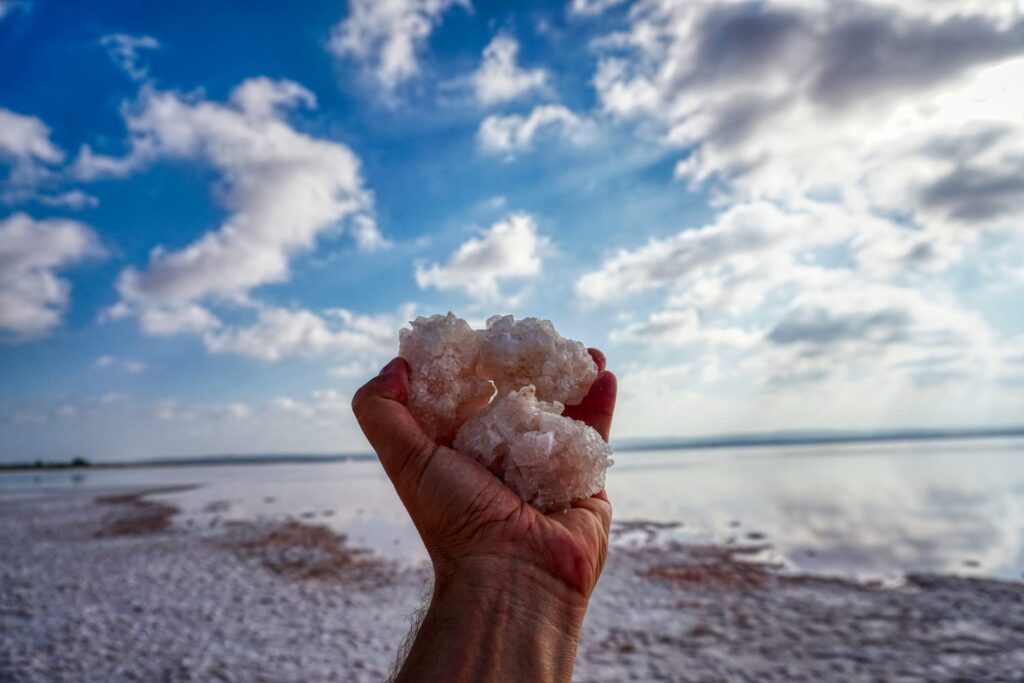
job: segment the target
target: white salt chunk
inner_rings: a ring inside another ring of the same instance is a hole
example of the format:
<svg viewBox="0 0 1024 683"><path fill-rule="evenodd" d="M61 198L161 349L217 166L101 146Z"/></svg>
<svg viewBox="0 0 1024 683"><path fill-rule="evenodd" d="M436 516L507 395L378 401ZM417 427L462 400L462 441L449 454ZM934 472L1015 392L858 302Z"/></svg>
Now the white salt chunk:
<svg viewBox="0 0 1024 683"><path fill-rule="evenodd" d="M467 322L450 313L419 318L411 322L411 329L401 329L399 337L399 353L410 365L410 383L408 405L413 416L428 435L436 441L450 439L463 422L487 403L493 394L493 384L474 373L480 345L480 337Z"/></svg>
<svg viewBox="0 0 1024 683"><path fill-rule="evenodd" d="M587 394L598 373L596 364L584 345L580 342L563 338L550 321L529 317L516 322L511 315L490 317L486 330L481 332L482 340L477 368L478 376L494 381L499 398L530 384L536 388L536 397L543 401L557 401L566 405L577 405Z"/></svg>
<svg viewBox="0 0 1024 683"><path fill-rule="evenodd" d="M476 459L499 477L524 500L545 513L569 508L572 502L592 496L604 488L606 470L612 463L610 447L594 429L582 422L562 416L563 404L537 400L534 386L529 385L497 399L466 422L457 433L454 448Z"/></svg>

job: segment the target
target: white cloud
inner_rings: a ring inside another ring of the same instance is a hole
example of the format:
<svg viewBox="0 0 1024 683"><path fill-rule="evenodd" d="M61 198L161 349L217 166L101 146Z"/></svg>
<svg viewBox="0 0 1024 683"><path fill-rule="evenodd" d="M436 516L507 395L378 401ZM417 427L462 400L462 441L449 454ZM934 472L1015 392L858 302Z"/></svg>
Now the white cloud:
<svg viewBox="0 0 1024 683"><path fill-rule="evenodd" d="M64 160L64 152L50 140L51 131L41 120L35 117L22 115L0 107L0 156L18 163L33 163L58 164Z"/></svg>
<svg viewBox="0 0 1024 683"><path fill-rule="evenodd" d="M1006 343L987 319L967 306L953 268L965 260L1005 283L1013 278L1006 256L1024 233L1024 123L1019 116L1024 100L1015 84L1024 79L1024 13L1017 2L847 2L840 8L823 0L688 2L641 0L630 9L625 29L595 41L601 56L594 82L604 113L661 131L664 147L679 150L678 177L707 194L719 215L706 225L614 252L577 281L577 296L590 305L665 295L647 315L630 315L610 337L615 343L643 343L655 350L671 348L727 360L728 376L708 392L678 393L679 402L694 406L742 386L768 393L781 404L813 411L823 395L848 392L844 406L902 392L950 419L948 396L991 393L993 415L1011 413L1013 404L996 387L1008 373ZM847 422L824 408L813 417ZM899 412L904 420L920 420L921 410ZM781 426L794 420L775 411L770 416ZM765 402L764 395L748 397L748 407ZM798 400L796 386L818 400Z"/></svg>
<svg viewBox="0 0 1024 683"><path fill-rule="evenodd" d="M48 207L64 207L75 209L94 207L99 203L96 198L79 190L59 190L60 176L59 167L65 160L65 152L51 140L51 129L39 118L20 114L0 107L0 163L9 167L7 175L0 184L0 201L7 204L16 204L34 201Z"/></svg>
<svg viewBox="0 0 1024 683"><path fill-rule="evenodd" d="M334 366L328 369L327 374L331 377L339 379L368 378L373 376L377 370L377 366L367 362L356 361L349 362Z"/></svg>
<svg viewBox="0 0 1024 683"><path fill-rule="evenodd" d="M650 119L662 126L667 144L692 150L677 168L678 176L694 184L711 183L728 196L785 199L802 196L838 196L844 203L881 214L907 216L918 226L931 232L952 231L965 227L1016 228L1023 205L1024 125L1017 114L1024 103L1017 84L1024 76L1024 16L1014 2L846 3L841 11L821 0L764 3L744 0L723 3L646 0L633 8L629 29L604 42L618 52L603 57L594 81L604 110L619 117Z"/></svg>
<svg viewBox="0 0 1024 683"><path fill-rule="evenodd" d="M706 345L717 348L725 347L748 348L755 346L764 336L760 333L735 327L708 327L703 325L697 312L693 310L667 310L653 313L646 322L628 325L621 331L615 331L610 336L612 340L638 341L647 344L662 347L683 347Z"/></svg>
<svg viewBox="0 0 1024 683"><path fill-rule="evenodd" d="M106 51L115 64L133 80L142 81L148 78L149 70L141 55L141 51L159 49L160 43L154 38L147 35L136 36L122 33L104 35L100 40L100 44Z"/></svg>
<svg viewBox="0 0 1024 683"><path fill-rule="evenodd" d="M626 0L572 0L570 7L570 13L576 15L588 17L596 16L601 14L616 6L623 4Z"/></svg>
<svg viewBox="0 0 1024 683"><path fill-rule="evenodd" d="M101 256L104 252L94 232L86 226L75 221L55 219L36 220L23 213L17 213L0 221L0 333L9 341L21 342L45 336L59 325L70 298L70 284L57 275L57 271L88 258Z"/></svg>
<svg viewBox="0 0 1024 683"><path fill-rule="evenodd" d="M327 354L335 354L348 356L379 357L392 353L397 347L397 330L411 314L412 309L406 306L396 315L361 315L345 309L331 309L322 315L309 310L264 307L259 310L256 322L248 326L226 327L205 333L204 342L211 353L234 353L265 361L276 361L292 356L309 357Z"/></svg>
<svg viewBox="0 0 1024 683"><path fill-rule="evenodd" d="M13 13L18 10L24 11L28 11L30 5L27 0L0 0L0 20L2 20Z"/></svg>
<svg viewBox="0 0 1024 683"><path fill-rule="evenodd" d="M471 297L484 301L496 301L501 299L500 283L504 280L526 278L540 273L543 261L551 247L550 240L539 232L535 219L530 214L519 212L495 223L491 227L460 245L445 264L417 264L415 274L416 282L420 288L435 287L443 291L462 290Z"/></svg>
<svg viewBox="0 0 1024 683"><path fill-rule="evenodd" d="M488 106L517 99L533 91L544 90L549 74L543 69L520 69L516 63L520 45L513 37L499 32L485 48L481 65L471 78L477 100L481 105Z"/></svg>
<svg viewBox="0 0 1024 683"><path fill-rule="evenodd" d="M575 144L581 144L588 139L591 133L589 122L559 103L536 106L527 116L517 115L491 115L484 119L478 131L478 141L484 152L510 155L531 148L536 138L543 133L557 131L564 138Z"/></svg>
<svg viewBox="0 0 1024 683"><path fill-rule="evenodd" d="M146 370L148 366L143 362L126 358L122 358L108 354L98 357L94 363L94 367L102 369L117 367L131 374L137 374Z"/></svg>
<svg viewBox="0 0 1024 683"><path fill-rule="evenodd" d="M348 228L363 249L378 248L387 244L369 215L373 199L362 183L358 159L347 146L298 132L285 121L286 108L298 106L315 107L315 96L297 83L257 78L246 81L234 90L227 105L144 87L138 102L126 114L133 150L123 158L104 157L85 147L75 163L76 173L83 178L126 175L162 158L177 158L207 162L223 176L218 192L231 212L223 224L176 251L154 247L146 269L128 268L119 277L117 287L122 301L110 311L111 318L137 315L144 331L156 334L209 331L220 325L209 306L220 301L246 302L249 290L261 285L288 280L290 257L313 248L321 235Z"/></svg>
<svg viewBox="0 0 1024 683"><path fill-rule="evenodd" d="M469 0L350 0L348 16L334 27L327 47L335 56L358 60L386 93L390 93L420 72L419 56L433 30L441 21L442 15L453 7L460 6L470 12L471 8Z"/></svg>

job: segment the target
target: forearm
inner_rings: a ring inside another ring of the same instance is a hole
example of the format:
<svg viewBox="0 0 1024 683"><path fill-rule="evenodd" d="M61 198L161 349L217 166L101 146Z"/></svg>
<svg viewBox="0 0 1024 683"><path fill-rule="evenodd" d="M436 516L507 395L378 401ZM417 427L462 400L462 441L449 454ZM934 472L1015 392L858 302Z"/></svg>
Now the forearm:
<svg viewBox="0 0 1024 683"><path fill-rule="evenodd" d="M494 681L515 680L549 682L570 680L587 600L584 596L569 590L561 582L527 564L498 560L464 565L437 573L432 601L407 657L395 680L403 683L421 681Z"/></svg>

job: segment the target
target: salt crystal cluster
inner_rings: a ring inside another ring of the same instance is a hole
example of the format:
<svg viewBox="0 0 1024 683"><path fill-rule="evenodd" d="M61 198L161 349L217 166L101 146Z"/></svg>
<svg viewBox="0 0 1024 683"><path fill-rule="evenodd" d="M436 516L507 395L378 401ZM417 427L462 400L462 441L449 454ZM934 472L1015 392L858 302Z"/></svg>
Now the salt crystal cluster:
<svg viewBox="0 0 1024 683"><path fill-rule="evenodd" d="M537 400L534 386L529 385L497 399L466 422L459 431L454 443L454 448L475 458L498 476L524 500L545 513L568 508L572 502L594 495L604 488L605 472L612 463L610 447L595 430L584 423L562 416L563 404Z"/></svg>
<svg viewBox="0 0 1024 683"><path fill-rule="evenodd" d="M451 439L460 425L487 403L493 394L493 386L488 380L478 377L474 371L480 347L480 337L466 322L450 312L445 316L419 317L411 323L411 329L401 329L400 334L399 355L408 361L411 369L408 404L411 413L427 434L436 441Z"/></svg>
<svg viewBox="0 0 1024 683"><path fill-rule="evenodd" d="M512 316L492 316L487 322L487 329L483 331L477 373L495 382L498 398L531 384L535 386L537 398L543 401L557 401L567 405L576 405L584 398L597 375L597 365L581 342L566 339L559 335L550 321L529 317L516 322Z"/></svg>
<svg viewBox="0 0 1024 683"><path fill-rule="evenodd" d="M573 501L588 497L603 489L606 469L612 464L610 447L592 427L562 415L564 404L575 405L585 397L597 375L597 366L582 343L560 337L550 321L527 318L516 322L512 316L494 316L488 320L486 330L474 331L467 322L451 314L420 317L400 332L400 355L411 364L409 409L429 437L442 442L455 436L454 447L480 461L528 502L544 512L567 508Z"/></svg>

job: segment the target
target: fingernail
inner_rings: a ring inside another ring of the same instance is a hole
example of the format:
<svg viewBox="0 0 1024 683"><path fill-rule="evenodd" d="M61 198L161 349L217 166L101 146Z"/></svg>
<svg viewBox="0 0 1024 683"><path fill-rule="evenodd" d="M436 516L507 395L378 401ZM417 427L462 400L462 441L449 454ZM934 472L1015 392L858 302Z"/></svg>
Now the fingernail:
<svg viewBox="0 0 1024 683"><path fill-rule="evenodd" d="M384 375L388 373L393 370L396 365L400 360L400 358L396 357L383 367L379 373L379 375Z"/></svg>

